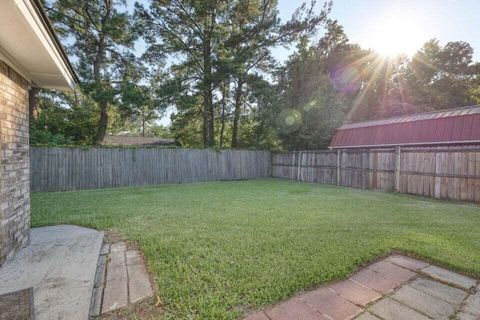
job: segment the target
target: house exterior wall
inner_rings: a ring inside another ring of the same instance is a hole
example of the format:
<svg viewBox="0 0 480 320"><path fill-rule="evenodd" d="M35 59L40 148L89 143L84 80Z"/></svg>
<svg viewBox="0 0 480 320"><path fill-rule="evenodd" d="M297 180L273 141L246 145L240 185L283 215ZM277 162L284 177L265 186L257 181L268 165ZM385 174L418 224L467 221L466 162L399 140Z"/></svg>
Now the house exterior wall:
<svg viewBox="0 0 480 320"><path fill-rule="evenodd" d="M27 81L0 59L0 265L11 259L17 251L28 244L30 233L30 208L29 185L29 145L28 90L29 86Z"/></svg>

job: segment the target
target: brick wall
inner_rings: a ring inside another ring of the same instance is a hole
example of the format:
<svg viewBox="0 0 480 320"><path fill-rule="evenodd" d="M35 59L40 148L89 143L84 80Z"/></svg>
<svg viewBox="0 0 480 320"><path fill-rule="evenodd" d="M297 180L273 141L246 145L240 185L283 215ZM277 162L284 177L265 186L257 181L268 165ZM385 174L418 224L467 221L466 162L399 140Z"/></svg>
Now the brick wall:
<svg viewBox="0 0 480 320"><path fill-rule="evenodd" d="M0 59L0 265L11 259L18 250L28 244L30 231L29 167L28 124L28 82Z"/></svg>

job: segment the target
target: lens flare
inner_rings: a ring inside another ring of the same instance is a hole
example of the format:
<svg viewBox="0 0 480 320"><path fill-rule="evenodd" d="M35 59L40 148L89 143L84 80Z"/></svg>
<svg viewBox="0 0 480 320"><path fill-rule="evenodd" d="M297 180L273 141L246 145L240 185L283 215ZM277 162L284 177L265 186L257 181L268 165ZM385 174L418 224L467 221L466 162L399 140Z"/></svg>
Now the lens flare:
<svg viewBox="0 0 480 320"><path fill-rule="evenodd" d="M278 115L277 120L277 124L278 128L281 133L290 133L295 131L299 129L302 123L302 114L298 111L294 109L285 109Z"/></svg>
<svg viewBox="0 0 480 320"><path fill-rule="evenodd" d="M349 94L357 92L359 90L361 82L360 72L358 70L355 66L338 66L329 72L331 81L336 91L345 94Z"/></svg>

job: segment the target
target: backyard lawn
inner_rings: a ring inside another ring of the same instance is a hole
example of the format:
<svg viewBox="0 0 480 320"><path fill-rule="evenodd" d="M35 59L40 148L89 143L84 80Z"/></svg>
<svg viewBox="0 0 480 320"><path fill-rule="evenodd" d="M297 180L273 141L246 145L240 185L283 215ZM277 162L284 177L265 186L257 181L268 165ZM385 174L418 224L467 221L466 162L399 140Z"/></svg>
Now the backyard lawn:
<svg viewBox="0 0 480 320"><path fill-rule="evenodd" d="M268 179L246 181L205 183L51 193L33 193L31 201L33 227L57 224L73 224L107 230L115 230L127 239L137 241L146 258L157 285L159 294L165 304L162 317L177 319L235 319L246 311L280 301L302 290L344 278L362 264L393 250L400 250L445 266L479 277L480 273L480 206L449 203L408 196L281 180Z"/></svg>

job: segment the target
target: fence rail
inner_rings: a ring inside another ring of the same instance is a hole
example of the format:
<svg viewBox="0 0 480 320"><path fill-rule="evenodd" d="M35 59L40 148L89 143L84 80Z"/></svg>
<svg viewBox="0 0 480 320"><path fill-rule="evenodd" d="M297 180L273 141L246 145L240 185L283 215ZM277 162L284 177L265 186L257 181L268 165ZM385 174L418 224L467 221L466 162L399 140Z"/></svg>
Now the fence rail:
<svg viewBox="0 0 480 320"><path fill-rule="evenodd" d="M60 191L86 189L131 186L154 184L179 183L218 180L234 180L271 177L271 154L267 151L230 150L224 151L176 149L147 148L53 148L31 147L30 155L31 191Z"/></svg>
<svg viewBox="0 0 480 320"><path fill-rule="evenodd" d="M172 183L180 183L219 180L236 180L269 177L274 177L367 189L397 192L444 199L480 202L480 147L470 148L406 148L304 151L271 153L266 151L231 150L223 151L150 148L47 148L31 147L30 155L31 191L59 191Z"/></svg>
<svg viewBox="0 0 480 320"><path fill-rule="evenodd" d="M375 149L304 151L275 153L272 157L272 176L275 177L368 189L405 193L443 199L480 202L480 148L398 148Z"/></svg>

